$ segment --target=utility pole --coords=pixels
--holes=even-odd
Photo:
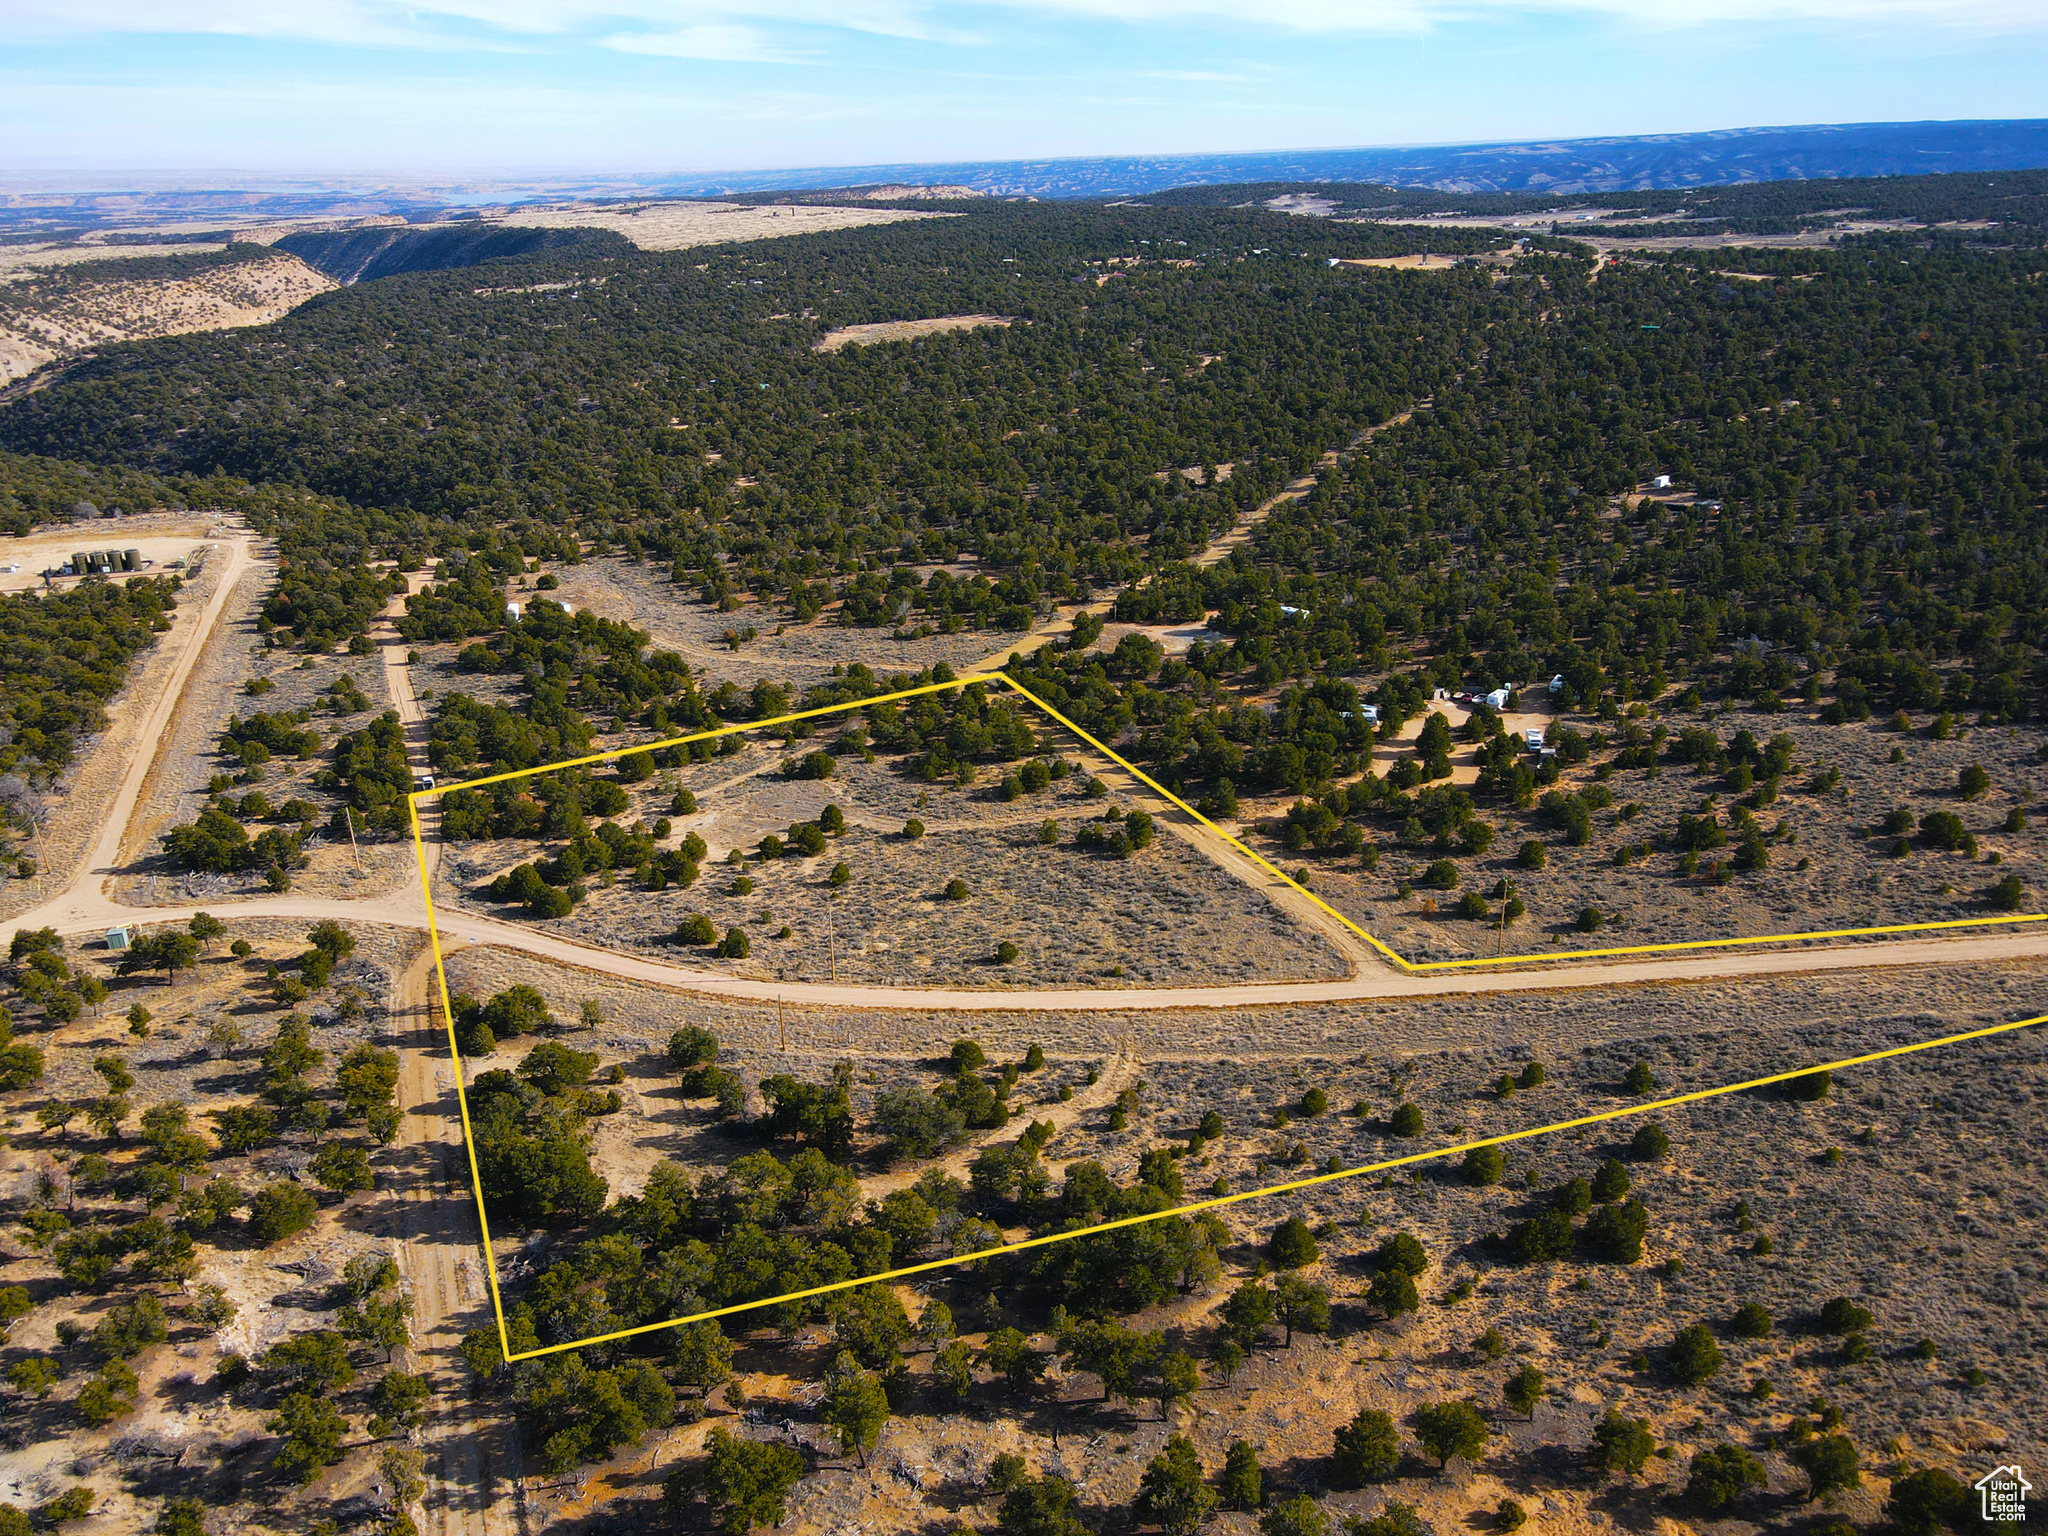
[[[358,846],[353,821],[353,810],[344,805],[344,816],[348,826],[351,840],[352,856],[352,864],[356,872],[360,874],[361,870]]]
[[[836,983],[836,927],[834,919],[834,910],[828,897],[828,980]]]
[[[1504,941],[1507,916],[1507,903],[1514,898],[1512,883],[1503,877],[1502,883],[1503,895],[1498,931],[1496,959],[1504,953]]]
[[[780,1035],[780,1050],[783,1054],[787,1054],[787,1045],[786,1022],[783,996],[778,993],[778,1024]]]

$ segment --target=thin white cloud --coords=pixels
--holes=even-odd
[[[446,48],[532,40],[564,40],[676,57],[785,62],[792,56],[788,38],[745,40],[749,29],[805,27],[956,44],[979,43],[998,18],[1088,19],[1138,25],[1207,21],[1257,31],[1336,36],[1417,34],[1442,25],[1479,25],[1545,16],[1600,18],[1660,32],[1736,24],[1819,25],[1864,35],[1913,26],[1945,33],[2039,34],[2048,30],[2048,8],[2038,0],[410,0],[8,0],[0,37],[17,40],[114,33],[236,36],[375,46]]]
[[[809,58],[773,44],[757,28],[727,24],[704,24],[656,32],[626,32],[599,39],[600,45],[616,51],[664,57],[714,61],[789,64],[814,62],[815,56]]]

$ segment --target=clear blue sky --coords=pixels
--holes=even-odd
[[[1028,0],[964,4],[940,0],[417,0],[5,0],[0,5],[0,175],[60,168],[219,168],[410,175],[686,171],[941,160],[1244,150],[1679,131],[1763,124],[2048,116],[2048,5],[2041,0]]]

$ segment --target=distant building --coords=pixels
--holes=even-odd
[[[1651,483],[1654,490],[1669,490],[1672,486],[1672,478],[1667,474],[1662,474],[1654,477]]]
[[[106,930],[105,937],[107,948],[116,953],[128,951],[131,943],[129,930],[125,927],[116,927]]]
[[[1539,753],[1544,749],[1544,730],[1537,728],[1525,729],[1524,738],[1527,749],[1532,752]]]
[[[1560,673],[1553,676],[1548,685],[1548,692],[1553,696],[1560,694],[1564,689],[1565,681]]]
[[[1506,710],[1509,693],[1508,688],[1502,687],[1489,692],[1485,697],[1486,704],[1495,711]]]

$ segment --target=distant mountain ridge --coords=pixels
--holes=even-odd
[[[1587,193],[1798,179],[1830,179],[2048,167],[2048,119],[1739,128],[1696,133],[1553,140],[1515,140],[1453,146],[1300,150],[1263,153],[884,165],[773,171],[663,181],[656,190],[680,196],[713,196],[889,183],[946,184],[994,195],[1076,198],[1137,196],[1181,186],[1258,182],[1344,181],[1461,192]]]

